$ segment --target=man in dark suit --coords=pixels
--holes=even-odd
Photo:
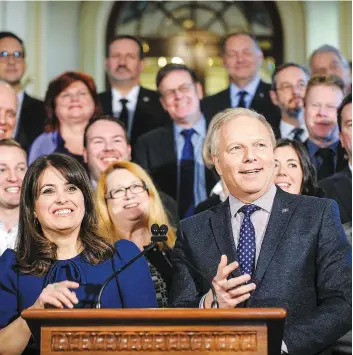
[[[224,66],[228,73],[230,81],[230,86],[225,90],[209,97],[205,98],[202,103],[202,111],[209,120],[216,114],[225,109],[239,107],[250,108],[264,115],[275,131],[276,135],[279,136],[280,111],[272,102],[269,93],[272,86],[262,81],[259,74],[259,70],[263,61],[263,54],[256,40],[250,33],[244,32],[232,33],[225,37],[222,43],[221,49]]]
[[[23,41],[17,36],[10,32],[0,32],[0,79],[8,83],[16,91],[18,104],[16,125],[14,131],[14,138],[26,151],[36,137],[43,132],[45,119],[46,116],[43,102],[28,95],[23,89],[21,85],[21,80],[26,70],[25,55],[25,50]]]
[[[106,51],[105,67],[111,87],[110,89],[99,94],[100,103],[104,114],[113,115],[120,119],[127,128],[128,137],[132,146],[135,144],[137,138],[141,135],[153,129],[163,125],[170,120],[167,114],[160,105],[158,96],[156,92],[140,86],[140,75],[144,67],[144,55],[142,43],[135,37],[127,35],[120,35],[115,37],[109,44]]]
[[[305,143],[306,147],[317,172],[318,181],[324,179],[340,171],[347,166],[347,161],[345,158],[345,152],[339,140],[339,132],[337,120],[337,110],[344,97],[344,82],[337,76],[331,75],[329,76],[315,76],[310,79],[308,83],[304,101],[305,108],[304,111],[304,118],[309,133],[309,137]]]
[[[345,167],[342,171],[337,173],[330,177],[321,181],[320,186],[324,191],[325,197],[333,199],[338,203],[342,223],[344,224],[352,221],[352,142],[352,95],[351,93],[345,97],[338,110],[337,114],[341,145],[345,149],[349,159],[349,165]]]
[[[281,352],[293,355],[329,354],[328,347],[351,328],[351,250],[339,220],[337,205],[334,201],[286,193],[275,186],[273,180],[275,163],[273,149],[275,145],[274,133],[264,117],[248,109],[235,109],[218,116],[211,133],[211,151],[216,168],[229,190],[229,197],[224,203],[180,222],[175,249],[206,274],[215,290],[221,308],[247,307],[284,307],[287,313]],[[213,300],[209,284],[197,277],[174,253],[175,270],[170,296],[170,304],[175,307],[210,307]]]
[[[165,126],[152,131],[140,137],[133,152],[133,160],[149,171],[156,185],[167,194],[178,201],[179,217],[183,218],[194,213],[194,208],[197,204],[206,199],[209,193],[217,181],[217,177],[205,167],[202,156],[202,147],[206,134],[208,123],[200,109],[200,99],[202,95],[202,89],[194,71],[184,65],[178,64],[168,64],[157,73],[157,86],[161,96],[160,100],[164,108],[169,114],[171,118],[171,122]]]
[[[301,65],[294,63],[286,63],[277,67],[272,76],[272,86],[270,94],[273,104],[279,107],[281,112],[281,118],[279,128],[280,134],[280,138],[297,140],[303,142],[307,141],[308,134],[303,115],[304,111],[304,98],[307,84],[310,76],[306,69]]]

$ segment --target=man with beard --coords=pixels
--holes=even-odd
[[[25,152],[17,142],[12,139],[4,139],[0,141],[0,256],[8,248],[14,249],[17,235],[19,214],[19,205],[22,183],[27,167],[26,159],[27,160]]]
[[[303,66],[293,63],[286,63],[275,69],[272,78],[272,88],[270,92],[270,96],[273,104],[279,107],[281,111],[280,132],[281,138],[293,139],[303,142],[308,138],[308,134],[303,115],[304,107],[304,99],[306,88],[309,78],[309,74]]]
[[[127,128],[127,134],[132,145],[140,135],[163,125],[169,121],[168,116],[161,106],[156,92],[140,86],[140,75],[144,67],[144,55],[142,43],[135,37],[128,35],[118,35],[109,44],[106,51],[105,68],[111,87],[109,90],[99,94],[99,98],[101,103],[104,114],[112,115],[120,119]]]
[[[347,164],[345,157],[345,152],[339,141],[337,117],[337,110],[344,96],[344,83],[338,76],[330,75],[328,76],[315,76],[310,79],[308,84],[304,101],[304,116],[306,125],[309,133],[309,137],[305,144],[311,158],[316,168],[319,181],[343,169]]]
[[[45,117],[45,111],[43,102],[28,95],[24,90],[21,84],[21,80],[26,70],[25,55],[25,50],[23,41],[13,33],[9,32],[0,32],[0,79],[8,83],[15,91],[17,95],[17,119],[13,134],[14,139],[19,142],[22,147],[26,150],[38,135],[43,132]]]

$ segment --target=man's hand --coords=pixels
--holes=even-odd
[[[250,280],[250,275],[247,274],[227,280],[227,278],[233,271],[239,267],[238,262],[234,262],[228,265],[227,264],[227,256],[222,254],[220,264],[219,262],[217,273],[212,282],[215,290],[220,308],[233,308],[239,304],[247,300],[250,296],[250,292],[254,290],[256,287],[255,283],[244,284]],[[210,308],[213,301],[212,290],[207,293],[205,300],[205,308]]]

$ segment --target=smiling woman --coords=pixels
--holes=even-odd
[[[20,218],[17,244],[15,252],[9,249],[0,257],[0,353],[21,353],[28,345],[36,348],[27,324],[20,316],[22,310],[27,308],[40,309],[48,307],[65,308],[91,308],[95,305],[99,291],[105,280],[127,262],[139,253],[139,249],[130,241],[119,241],[113,246],[100,236],[97,230],[98,220],[91,186],[86,172],[74,158],[60,154],[53,154],[38,158],[29,168],[23,181],[20,205]],[[156,307],[156,298],[147,263],[144,259],[140,259],[108,285],[102,297],[102,307],[107,308],[127,308]]]

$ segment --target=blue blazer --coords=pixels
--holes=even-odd
[[[135,244],[126,240],[121,240],[116,243],[117,251],[113,258],[95,265],[89,263],[82,253],[71,259],[57,261],[49,270],[45,276],[34,276],[17,272],[15,268],[15,254],[13,250],[7,249],[0,258],[0,329],[5,327],[19,316],[21,311],[33,305],[43,289],[49,284],[66,280],[75,281],[81,285],[78,289],[73,289],[80,303],[74,308],[90,308],[94,307],[100,287],[108,277],[136,255],[139,251]],[[147,262],[144,258],[140,258],[106,286],[102,299],[102,308],[157,308],[155,293]]]
[[[287,311],[287,315],[283,339],[291,355],[314,354],[330,354],[328,348],[341,336],[351,329],[351,249],[341,225],[337,205],[334,201],[312,197],[289,194],[278,188],[254,274],[254,281],[257,286],[244,307],[284,307]],[[227,255],[229,264],[238,259],[232,231],[229,201],[226,202],[180,222],[175,249],[181,253],[212,280],[215,275],[222,254]],[[175,256],[173,280],[169,300],[173,307],[198,307],[201,297],[209,291],[209,285],[190,271],[184,263]],[[231,276],[241,276],[238,268]]]

